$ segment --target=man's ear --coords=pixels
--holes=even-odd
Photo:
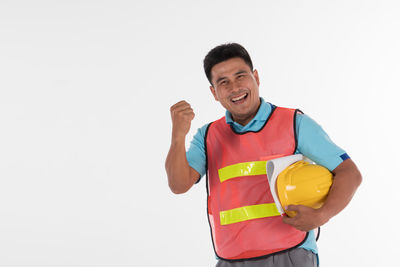
[[[258,72],[256,69],[253,71],[253,76],[254,76],[259,87],[260,84]]]
[[[216,101],[219,101],[218,96],[217,96],[215,88],[211,85],[210,87],[210,91],[211,91]]]

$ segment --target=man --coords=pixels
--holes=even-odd
[[[214,248],[218,261],[217,266],[317,266],[317,249],[313,230],[324,224],[346,207],[362,180],[361,175],[354,163],[344,151],[333,143],[319,125],[298,110],[276,107],[259,96],[259,78],[257,70],[253,70],[251,58],[245,49],[239,44],[232,43],[218,46],[211,50],[204,59],[204,67],[206,75],[211,85],[210,90],[214,97],[226,110],[225,117],[200,128],[194,137],[187,153],[185,146],[185,138],[195,115],[187,101],[181,101],[172,106],[170,110],[172,119],[172,137],[170,149],[166,161],[166,170],[170,189],[176,194],[185,193],[207,173],[208,214]],[[318,209],[297,205],[289,205],[287,211],[296,211],[297,215],[293,217],[275,216],[254,219],[246,218],[228,222],[222,220],[225,212],[250,207],[270,192],[265,191],[268,186],[265,179],[265,175],[248,176],[253,163],[298,153],[329,169],[334,174],[334,180],[324,205]],[[229,170],[240,174],[222,178],[223,171]]]

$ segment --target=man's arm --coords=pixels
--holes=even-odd
[[[360,183],[361,185],[362,177],[357,167],[351,159],[347,159],[335,168],[332,172],[334,176],[332,185],[324,205],[320,209],[315,209],[300,205],[292,205],[288,206],[287,210],[296,211],[297,215],[291,218],[286,216],[283,219],[284,222],[291,225],[300,230],[307,231],[314,229],[324,224],[329,221],[329,219],[336,215],[346,207],[352,198]]]
[[[190,128],[191,122],[195,115],[189,104],[185,101],[180,101],[170,108],[172,123],[172,132],[171,145],[166,159],[165,166],[168,178],[169,187],[173,193],[178,194],[184,193],[188,191],[196,181],[200,178],[200,174],[192,168],[190,167],[186,158],[185,138]]]

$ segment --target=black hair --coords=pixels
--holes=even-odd
[[[232,58],[242,58],[252,71],[253,69],[253,65],[250,56],[244,47],[237,43],[226,43],[228,44],[223,44],[216,47],[209,51],[203,61],[205,74],[211,85],[212,85],[211,68],[217,64]]]

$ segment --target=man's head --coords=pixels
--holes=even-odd
[[[212,81],[212,77],[211,70],[214,65],[232,58],[240,58],[248,65],[251,70],[253,70],[253,65],[250,56],[244,47],[239,44],[235,43],[229,43],[221,45],[216,47],[209,51],[209,52],[204,59],[204,70],[207,77],[211,85],[213,85]]]
[[[211,84],[210,89],[215,99],[221,103],[221,105],[231,113],[233,120],[245,126],[256,114],[260,103],[258,87],[259,85],[259,79],[257,71],[253,69],[252,61],[247,51],[240,45],[235,43],[231,43],[218,46],[211,50],[204,59],[204,69]]]

